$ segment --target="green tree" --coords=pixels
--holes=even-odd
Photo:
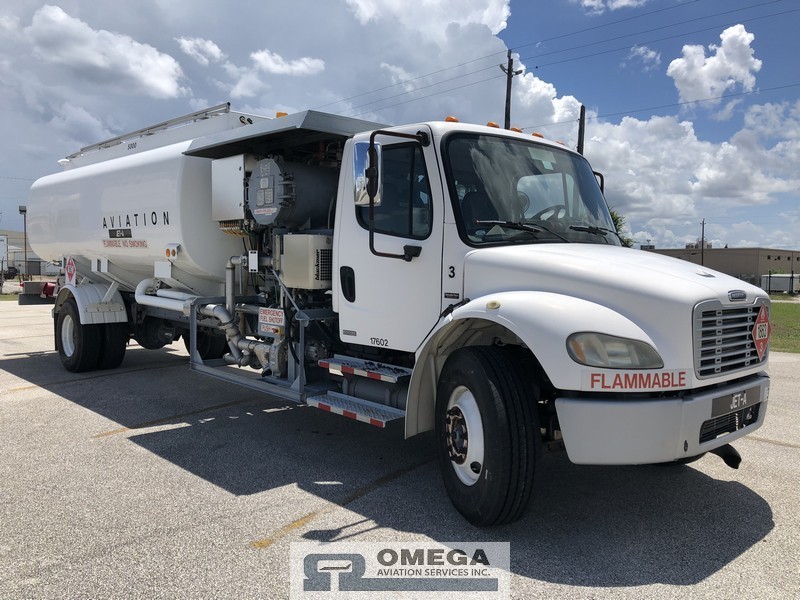
[[[632,247],[634,243],[633,239],[624,235],[623,230],[626,223],[626,217],[625,217],[613,208],[609,208],[613,223],[617,232],[618,233],[623,244],[628,247]]]

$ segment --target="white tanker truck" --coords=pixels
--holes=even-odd
[[[735,468],[741,459],[729,443],[763,424],[768,398],[769,299],[761,289],[693,264],[621,246],[595,173],[582,156],[546,139],[496,128],[441,121],[396,127],[309,111],[270,120],[233,112],[226,104],[88,147],[62,160],[63,172],[39,179],[31,188],[27,220],[32,247],[41,258],[64,261],[65,273],[53,310],[56,349],[66,370],[76,372],[119,367],[131,339],[152,350],[184,338],[193,370],[380,427],[395,419],[404,419],[406,437],[435,429],[444,484],[455,506],[472,524],[489,525],[517,520],[529,503],[537,461],[544,450],[561,446],[577,464],[634,464],[687,462],[713,451]]]

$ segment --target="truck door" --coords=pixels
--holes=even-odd
[[[356,206],[354,189],[355,181],[352,163],[343,184],[337,209],[337,243],[334,279],[335,308],[339,311],[340,335],[343,342],[406,351],[415,351],[438,320],[441,309],[441,279],[443,224],[443,192],[434,145],[422,146],[419,142],[378,135],[382,154],[381,165],[382,191],[380,205],[374,207],[374,250],[380,253],[403,255],[407,246],[419,254],[410,260],[376,255],[370,250],[369,235],[370,219],[369,206]],[[416,134],[421,128],[417,126],[405,133]],[[424,130],[432,140],[430,131],[426,126]]]

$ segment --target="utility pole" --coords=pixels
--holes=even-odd
[[[578,138],[577,147],[577,152],[583,156],[584,150],[585,126],[586,116],[586,110],[584,105],[581,105],[580,109],[579,120]],[[649,239],[648,242],[649,245]]]
[[[504,129],[510,129],[511,97],[512,80],[514,76],[521,74],[524,70],[520,69],[515,71],[513,69],[513,60],[510,48],[507,53],[507,65],[499,65],[500,68],[506,75],[507,82],[506,83],[505,114]]]
[[[701,265],[704,265],[704,249],[705,245],[704,228],[706,222],[704,218],[701,223]]]
[[[29,271],[28,268],[28,256],[27,249],[28,245],[27,234],[27,209],[26,205],[19,205],[19,213],[23,216],[24,226],[24,239],[23,243],[24,253],[24,277],[27,281]]]

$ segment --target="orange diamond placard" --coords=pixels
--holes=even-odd
[[[76,285],[76,274],[77,276],[76,267],[73,258],[69,257],[66,263],[65,269],[66,273],[66,282],[71,285]]]
[[[771,330],[767,307],[766,305],[762,305],[753,327],[752,335],[759,358],[759,360],[762,360],[767,347]]]

